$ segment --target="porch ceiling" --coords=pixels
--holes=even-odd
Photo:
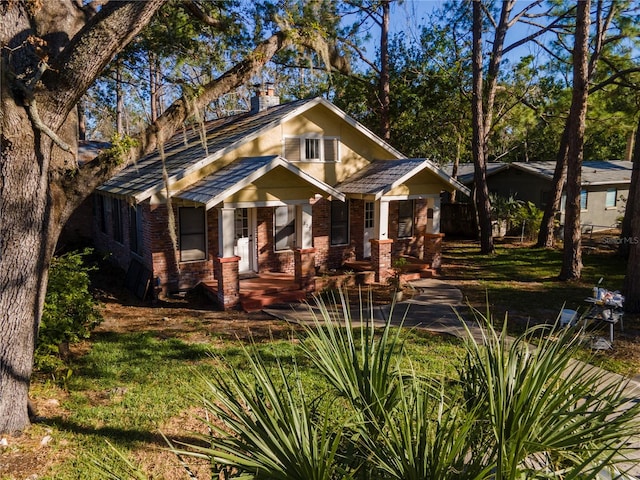
[[[345,199],[344,194],[330,186],[312,177],[281,157],[275,156],[248,157],[242,158],[200,180],[190,187],[176,194],[174,198],[205,205],[208,210],[221,203],[227,198],[256,182],[275,169],[280,167],[285,169],[310,186],[314,192],[319,191],[325,194],[341,200]]]

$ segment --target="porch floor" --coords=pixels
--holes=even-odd
[[[298,284],[295,280],[293,275],[276,272],[265,272],[251,278],[240,279],[240,307],[246,312],[258,311],[267,306],[271,305],[301,302],[305,300],[307,296],[306,292],[300,289]],[[213,298],[217,298],[217,292],[218,288],[217,281],[202,282],[203,289]]]

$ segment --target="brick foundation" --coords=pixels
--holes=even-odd
[[[315,276],[315,248],[308,248],[306,249],[295,249],[295,280],[299,285],[301,290],[310,291],[314,291],[315,284],[313,280]]]
[[[238,308],[240,299],[239,294],[240,290],[239,277],[239,263],[240,257],[235,256],[223,258],[217,257],[215,261],[216,277],[218,281],[218,285],[217,298],[219,305],[226,309]]]
[[[438,270],[441,268],[442,260],[442,246],[444,235],[445,234],[440,233],[436,234],[424,234],[424,260],[429,263],[432,269]]]
[[[372,267],[375,273],[375,281],[379,283],[384,283],[392,276],[393,272],[391,271],[392,265],[391,259],[392,255],[393,240],[390,239],[386,240],[371,240],[371,261]]]

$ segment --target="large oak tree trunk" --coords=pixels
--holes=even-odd
[[[580,278],[582,269],[580,213],[581,207],[581,176],[588,95],[588,45],[590,22],[590,0],[584,0],[578,4],[577,10],[575,43],[573,55],[573,77],[572,100],[569,116],[568,133],[567,177],[563,256],[563,261],[559,278],[563,280],[574,280]]]
[[[49,139],[34,131],[24,109],[7,98],[3,87],[2,109],[3,113],[0,155],[0,269],[0,330],[5,341],[0,342],[0,432],[9,432],[23,429],[28,424],[27,401],[39,320],[46,290],[48,268],[59,229],[55,227],[59,212],[48,183],[48,167],[52,150],[57,150]]]

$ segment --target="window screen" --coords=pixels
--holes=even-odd
[[[348,202],[342,202],[334,199],[331,203],[331,245],[344,245],[349,243],[349,234],[348,223],[349,215]]]
[[[398,202],[398,238],[404,238],[413,236],[414,211],[413,204],[413,200],[403,200]]]
[[[201,260],[206,258],[205,220],[205,210],[201,207],[182,207],[179,211],[180,245],[180,261],[188,261]]]

